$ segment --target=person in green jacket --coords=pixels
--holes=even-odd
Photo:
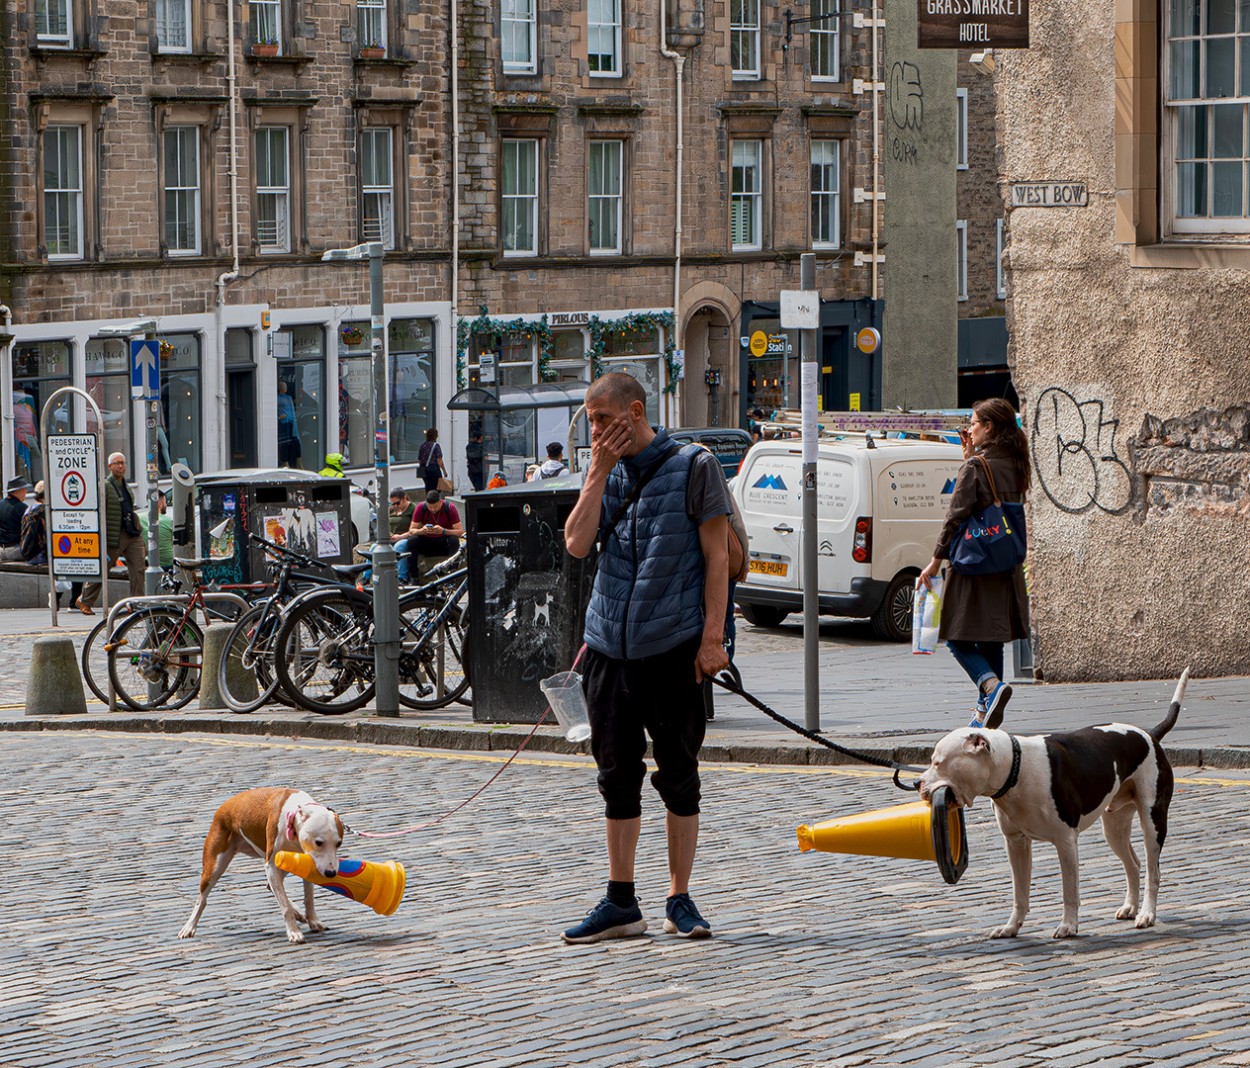
[[[332,452],[325,455],[325,466],[317,473],[322,477],[346,478],[344,467],[344,458],[342,454],[337,452]]]
[[[172,516],[167,513],[167,497],[165,492],[161,491],[158,496],[158,526],[159,562],[160,567],[167,570],[173,568],[173,529]],[[148,513],[145,508],[139,514],[142,539],[145,546],[149,545],[149,522]]]
[[[109,475],[105,483],[105,530],[108,562],[124,559],[129,579],[130,597],[144,596],[146,553],[133,494],[126,482],[127,460],[122,452],[113,452],[108,459]],[[85,615],[94,615],[93,607],[102,592],[102,582],[88,582],[74,605]]]

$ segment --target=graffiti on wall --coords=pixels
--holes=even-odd
[[[923,125],[924,95],[919,68],[914,63],[896,62],[891,67],[888,85],[888,107],[892,122],[898,131],[919,133]],[[895,160],[913,165],[918,162],[918,147],[914,140],[896,134],[891,139],[891,152]]]
[[[1117,453],[1116,437],[1120,421],[1107,416],[1104,400],[1096,399],[1080,400],[1063,387],[1050,387],[1043,392],[1034,407],[1031,445],[1032,459],[1037,480],[1049,500],[1060,510],[1072,514],[1080,514],[1095,508],[1110,514],[1121,514],[1129,509],[1135,498],[1135,480],[1129,463]]]

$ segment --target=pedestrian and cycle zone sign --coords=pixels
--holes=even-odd
[[[96,435],[91,434],[51,435],[47,438],[47,489],[49,516],[48,523],[51,562],[54,577],[99,578],[101,574],[101,505]]]

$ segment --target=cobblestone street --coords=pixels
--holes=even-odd
[[[959,886],[947,887],[933,864],[797,852],[794,825],[900,802],[884,772],[717,764],[706,768],[704,832],[693,893],[715,929],[711,941],[690,943],[660,933],[665,885],[662,811],[648,787],[637,884],[651,929],[642,939],[585,947],[564,946],[556,934],[598,899],[605,879],[600,808],[588,759],[524,759],[511,766],[479,800],[435,829],[392,840],[347,839],[350,855],[402,861],[408,872],[408,897],[390,919],[322,891],[319,908],[331,931],[292,947],[256,862],[238,859],[211,898],[194,941],[176,939],[195,897],[202,841],[215,806],[240,788],[281,783],[306,789],[362,830],[386,831],[436,816],[470,794],[500,766],[498,755],[204,736],[126,736],[73,731],[3,735],[1,793],[11,820],[0,944],[5,1068],[184,1065],[619,1065],[964,1065],[1023,1066],[1250,1065],[1250,926],[1244,889],[1250,783],[1243,773],[1195,773],[1182,770],[1165,851],[1159,927],[1142,932],[1112,918],[1123,896],[1122,875],[1096,827],[1084,836],[1082,936],[1062,943],[1049,938],[1060,909],[1057,863],[1049,846],[1037,848],[1032,912],[1019,939],[992,943],[985,934],[1010,908],[1010,877],[988,801],[970,812],[971,865]]]

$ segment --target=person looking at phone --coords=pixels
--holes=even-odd
[[[417,504],[413,511],[411,524],[408,530],[409,574],[419,574],[419,557],[445,558],[455,553],[459,546],[459,538],[465,534],[460,516],[454,504],[444,500],[439,491],[431,490],[426,493],[425,501]]]

